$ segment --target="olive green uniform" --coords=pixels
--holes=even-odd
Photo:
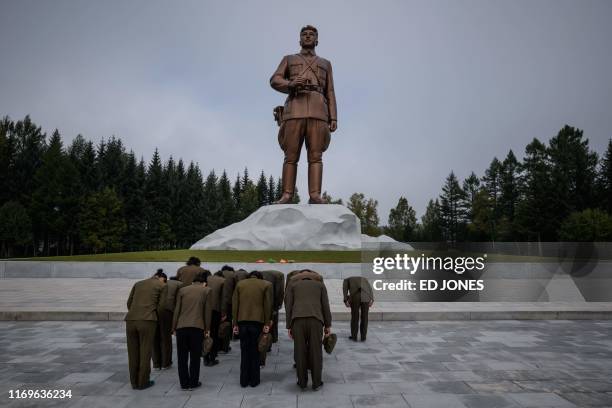
[[[294,341],[294,357],[299,387],[306,387],[308,382],[308,367],[311,371],[313,388],[322,385],[322,349],[323,327],[331,327],[331,314],[327,290],[323,283],[309,276],[293,277],[285,297],[287,328],[291,330]]]
[[[160,305],[161,292],[164,285],[160,280],[154,277],[137,282],[132,288],[127,303],[128,312],[125,318],[128,356],[130,376],[130,381],[133,388],[141,388],[146,386],[150,380],[151,360],[157,322],[157,311]]]
[[[368,316],[370,304],[374,300],[372,288],[368,280],[359,276],[355,276],[344,279],[343,284],[343,289],[344,303],[348,302],[351,309],[351,336],[353,340],[357,340],[358,325],[362,341],[366,340],[368,324]]]

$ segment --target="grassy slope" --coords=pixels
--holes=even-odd
[[[13,259],[14,260],[45,261],[96,262],[184,262],[191,256],[196,256],[204,262],[246,262],[251,263],[261,259],[267,262],[270,258],[277,261],[281,259],[292,260],[296,262],[348,263],[358,263],[363,261],[370,261],[375,256],[392,256],[392,253],[362,253],[362,251],[248,251],[202,250],[185,250],[148,251],[68,256],[27,258]],[[531,256],[520,256],[493,254],[488,254],[487,263],[502,262],[556,262],[564,260],[555,258]],[[450,254],[438,253],[433,253],[426,251],[408,251],[409,255],[418,257],[425,252],[425,255],[444,256]],[[465,254],[461,256],[482,256],[482,254]],[[568,262],[572,259],[563,259]]]
[[[149,251],[70,256],[48,257],[24,258],[19,260],[42,261],[101,262],[121,262],[170,261],[184,262],[191,256],[196,256],[204,262],[254,262],[260,259],[264,260],[273,259],[278,262],[281,258],[298,262],[317,262],[334,263],[361,262],[361,251],[234,251],[186,250],[167,250],[165,251]]]

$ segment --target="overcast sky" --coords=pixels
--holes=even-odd
[[[382,224],[401,195],[406,196],[420,218],[429,199],[438,196],[444,179],[452,169],[462,180],[473,170],[481,177],[494,155],[502,159],[511,148],[521,158],[526,144],[535,137],[548,141],[565,123],[583,129],[593,148],[601,154],[612,134],[612,1],[529,1],[276,1],[97,1],[46,1],[0,0],[0,115],[17,120],[28,114],[49,133],[57,127],[67,144],[79,133],[95,141],[115,135],[148,161],[156,146],[165,160],[170,156],[197,161],[204,172],[226,170],[232,179],[246,166],[255,178],[261,170],[279,177],[283,155],[277,143],[277,129],[271,110],[285,99],[269,86],[269,78],[284,55],[299,51],[299,28],[309,23],[319,28],[318,54],[332,61],[338,106],[338,129],[324,158],[324,190],[344,200],[355,191],[377,199]],[[298,187],[303,200],[307,199],[306,158],[304,150],[299,170]]]

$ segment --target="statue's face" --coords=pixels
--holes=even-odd
[[[312,30],[304,30],[300,35],[300,45],[305,48],[313,48],[316,46],[317,38],[317,33]]]

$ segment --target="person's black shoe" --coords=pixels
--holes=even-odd
[[[294,370],[296,367],[296,363],[294,363],[293,366]]]
[[[208,366],[214,366],[218,364],[219,364],[219,360],[215,359],[216,360],[212,360],[208,362]]]
[[[194,385],[189,388],[192,390],[198,388],[202,386],[202,382],[198,382],[197,385]]]
[[[211,365],[209,361],[208,360],[204,360],[204,361],[203,365],[207,367]]]
[[[255,383],[251,383],[250,386],[252,387],[256,387],[261,383],[259,382],[253,382]]]
[[[303,385],[302,385],[298,382],[297,384],[303,392],[304,391],[307,389],[307,384]]]
[[[189,387],[185,387],[181,386],[181,390],[186,391],[191,391],[191,388]]]
[[[364,336],[362,336],[361,339],[362,342],[365,342],[366,341],[366,337]]]
[[[314,384],[312,387],[313,391],[317,391],[321,388],[322,388],[324,384],[322,381],[320,384],[316,386]]]
[[[353,341],[356,341],[356,338],[352,336],[349,336],[348,338]]]
[[[170,363],[170,364],[166,366],[161,368],[161,370],[167,370],[171,368],[172,368],[172,363]]]
[[[154,381],[151,380],[143,386],[138,388],[138,390],[144,390],[149,388],[153,386],[154,385]]]

